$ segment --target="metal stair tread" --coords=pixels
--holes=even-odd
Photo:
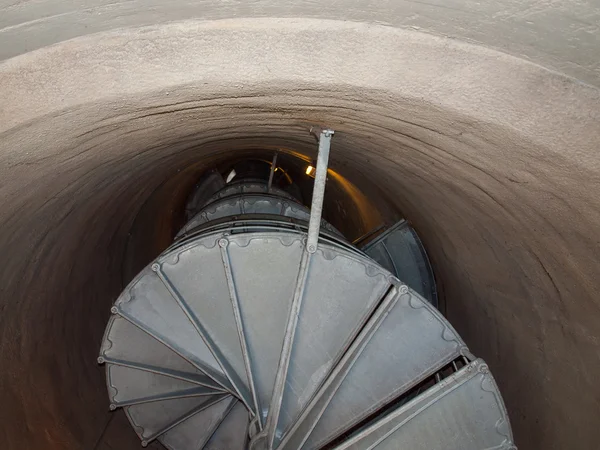
[[[124,408],[126,414],[136,432],[142,441],[142,445],[146,444],[177,425],[201,410],[210,406],[228,396],[224,394],[219,395],[207,396],[189,397],[163,400],[129,406]]]
[[[303,448],[317,448],[351,427],[381,407],[390,402],[458,357],[466,350],[465,344],[452,328],[428,302],[413,291],[409,290],[400,296],[381,324],[360,353],[317,423],[312,433]],[[376,377],[377,382],[371,382]]]
[[[327,245],[321,245],[310,259],[298,321],[295,332],[289,367],[286,376],[286,384],[281,401],[281,409],[275,430],[268,430],[276,436],[273,444],[277,445],[282,435],[291,427],[293,422],[301,413],[345,351],[390,287],[390,276],[388,272],[371,262],[368,258],[355,255]]]
[[[194,395],[213,395],[219,393],[212,389],[182,380],[146,371],[139,370],[124,366],[111,364],[107,364],[107,383],[109,387],[109,395],[112,405],[119,407],[132,404],[145,402],[159,399],[163,399]]]
[[[113,314],[109,321],[100,353],[100,362],[106,362],[158,373],[216,389],[224,389],[190,362],[140,328],[119,315]]]
[[[134,280],[116,302],[113,311],[136,325],[179,354],[205,373],[217,383],[226,388],[231,388],[230,384],[218,363],[192,323],[159,277],[148,267]]]
[[[223,420],[204,447],[204,450],[245,450],[248,436],[249,415],[242,403],[237,402]]]
[[[337,446],[335,450],[363,450],[367,449],[394,450],[401,447],[417,450],[483,450],[490,449],[515,450],[505,407],[487,365],[481,360],[476,360],[434,386],[424,393],[402,406],[387,413],[346,441]]]
[[[196,412],[160,436],[158,439],[168,450],[198,450],[203,449],[205,445],[237,402],[233,397],[227,396],[212,404],[211,405]]]

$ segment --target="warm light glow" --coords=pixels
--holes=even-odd
[[[306,170],[306,174],[310,176],[313,176],[315,171],[315,168],[311,165],[309,165]]]
[[[236,171],[234,170],[232,170],[228,175],[226,179],[226,183],[228,183],[233,180],[233,179],[236,175]]]

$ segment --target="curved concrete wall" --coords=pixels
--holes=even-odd
[[[3,6],[0,15],[3,62],[0,67],[0,249],[2,255],[0,317],[2,363],[0,398],[8,407],[1,423],[6,449],[137,449],[137,441],[120,417],[108,414],[102,370],[94,363],[111,304],[134,269],[170,243],[175,217],[198,173],[211,162],[260,146],[283,146],[308,155],[314,154],[314,142],[307,134],[307,124],[323,123],[336,129],[331,167],[358,185],[370,178],[415,225],[428,249],[446,297],[446,314],[476,354],[488,360],[509,408],[517,443],[522,449],[596,448],[598,439],[600,315],[597,256],[600,216],[600,91],[587,83],[598,84],[597,29],[590,24],[577,51],[570,51],[577,33],[569,27],[582,16],[598,17],[595,7],[568,14],[556,6],[531,5],[530,15],[547,17],[535,25],[555,34],[548,40],[524,40],[517,16],[507,3],[494,4],[498,15],[478,12],[476,3],[466,10],[409,2],[402,6],[343,1],[325,6],[296,2],[293,6],[256,2],[243,7],[237,3],[98,2],[66,6],[52,0]],[[496,50],[406,28],[406,25],[500,48],[579,78],[575,79]],[[257,16],[301,16],[305,18],[271,19]],[[552,13],[568,22],[553,23]]]

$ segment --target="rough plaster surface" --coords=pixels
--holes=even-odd
[[[314,153],[314,142],[307,134],[307,124],[320,123],[335,128],[331,166],[352,181],[370,177],[417,227],[428,249],[445,292],[448,316],[475,353],[488,361],[507,402],[518,446],[523,449],[595,449],[599,438],[600,310],[597,261],[600,215],[600,91],[517,58],[483,48],[414,31],[350,22],[296,19],[236,19],[211,22],[186,21],[137,29],[124,29],[85,36],[24,54],[0,64],[0,252],[2,256],[0,314],[0,400],[3,405],[0,429],[5,449],[106,449],[119,442],[129,450],[130,436],[121,441],[114,436],[128,433],[118,417],[109,423],[103,373],[94,362],[112,302],[127,281],[127,256],[141,251],[150,256],[169,243],[173,210],[180,204],[202,164],[260,145],[286,146],[306,154]],[[157,220],[148,220],[142,238],[131,239],[138,213],[150,204]]]
[[[591,84],[600,85],[600,1],[592,0],[333,0],[322,2],[311,0],[96,0],[0,0],[0,41],[10,45],[0,45],[0,60],[68,39],[92,33],[124,27],[151,25],[156,23],[191,19],[214,20],[235,17],[302,17],[376,23],[394,27],[412,29],[481,44],[528,59]]]

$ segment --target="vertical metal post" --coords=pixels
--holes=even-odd
[[[272,183],[274,175],[274,172],[276,168],[278,153],[275,153],[273,157],[269,175],[268,186],[267,192],[270,193],[271,191]]]
[[[307,243],[307,252],[314,253],[317,249],[318,240],[320,229],[325,189],[327,175],[329,154],[330,150],[330,140],[335,131],[328,129],[320,130],[319,141],[319,145],[317,161],[310,216]]]
[[[255,437],[255,444],[250,447],[256,450],[263,449],[273,450],[277,431],[283,398],[296,329],[298,322],[311,258],[316,251],[320,228],[330,146],[330,140],[334,130],[319,130],[319,147],[312,202],[306,250],[302,256],[294,294],[292,301],[277,372],[273,390],[273,394],[268,414],[267,423],[263,431]],[[311,128],[311,133],[318,131]]]

